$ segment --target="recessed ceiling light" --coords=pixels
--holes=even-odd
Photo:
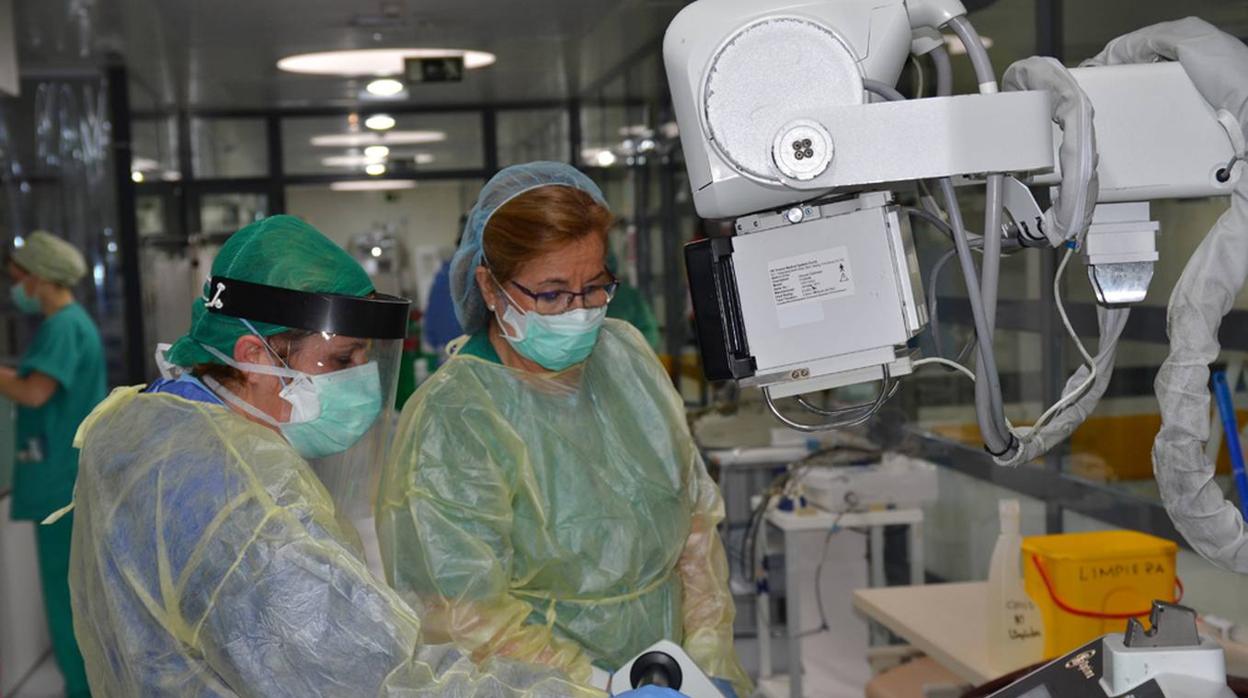
[[[417,153],[414,157],[414,162],[418,165],[424,165],[433,163],[435,160],[435,156],[430,153]]]
[[[277,68],[289,72],[325,75],[360,76],[392,76],[404,74],[406,60],[410,58],[448,58],[463,57],[465,69],[479,69],[493,64],[497,60],[494,54],[482,51],[451,49],[394,48],[390,49],[366,49],[316,52],[289,56],[278,61]]]
[[[354,147],[365,147],[373,145],[385,145],[390,146],[435,143],[444,141],[448,138],[446,132],[436,131],[388,131],[383,133],[371,132],[326,134],[312,137],[311,144],[315,146],[347,148]]]
[[[381,257],[383,252],[382,247],[377,246],[372,247],[370,252],[372,257],[377,258]]]
[[[386,165],[379,163],[370,163],[365,167],[365,171],[368,175],[377,176],[385,174],[386,170]]]
[[[144,174],[140,171],[136,170],[132,170],[131,178],[134,183],[141,183],[145,180]]]
[[[368,117],[365,121],[365,126],[370,129],[378,131],[383,131],[391,129],[396,125],[396,121],[392,116],[385,114],[375,114]]]
[[[966,49],[960,38],[956,35],[952,34],[946,34],[944,39],[948,52],[952,55],[966,55]],[[993,48],[994,42],[990,37],[980,36],[981,43],[985,49]]]
[[[589,148],[582,151],[582,157],[584,161],[592,166],[605,167],[609,167],[615,164],[617,160],[616,156],[609,148]]]
[[[331,191],[373,191],[414,189],[418,184],[412,180],[350,180],[330,183]]]
[[[364,148],[364,156],[369,159],[374,160],[378,160],[386,158],[390,152],[390,148],[384,145],[374,145]]]
[[[366,91],[370,94],[381,97],[387,97],[396,95],[404,91],[405,87],[403,83],[398,80],[390,78],[381,78],[369,82],[366,87]]]

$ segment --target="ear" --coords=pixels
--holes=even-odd
[[[244,335],[237,340],[234,347],[233,356],[234,361],[238,363],[269,365],[273,364],[272,358],[263,341],[254,335]],[[249,381],[254,382],[261,375],[249,372],[244,372]]]
[[[485,266],[479,265],[475,271],[475,280],[488,308],[491,310],[498,307],[500,301],[497,287],[494,282],[492,277]]]

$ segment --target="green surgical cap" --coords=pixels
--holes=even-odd
[[[15,248],[11,255],[12,261],[26,271],[45,280],[69,287],[74,286],[88,271],[83,255],[74,245],[45,231],[35,231],[25,238],[23,246]]]
[[[232,235],[218,253],[212,266],[210,275],[299,291],[364,297],[373,293],[375,289],[365,269],[341,247],[308,223],[290,215],[278,215],[253,223]],[[204,297],[193,301],[190,330],[174,344],[167,354],[168,361],[185,368],[204,363],[221,363],[203,347],[210,346],[231,357],[238,338],[254,333],[238,318],[208,312],[205,301],[211,297],[209,283],[205,280]],[[251,326],[263,336],[271,336],[291,329],[283,326],[251,321]]]

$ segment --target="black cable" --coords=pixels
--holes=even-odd
[[[822,586],[822,572],[828,558],[828,545],[835,534],[843,530],[848,530],[865,535],[865,531],[860,531],[853,529],[841,529],[839,523],[845,514],[850,512],[846,511],[839,511],[836,519],[831,526],[824,540],[822,553],[820,562],[816,569],[815,590],[817,606],[821,623],[819,627],[813,630],[804,631],[798,634],[798,637],[804,637],[832,630],[827,619],[826,612],[823,601]]]
[[[815,585],[815,591],[817,606],[821,623],[820,628],[807,634],[812,634],[825,631],[830,629],[823,602],[822,585],[822,571],[827,560],[828,546],[832,538],[839,530],[839,523],[844,514],[842,511],[829,529],[823,543],[821,558],[816,570]]]

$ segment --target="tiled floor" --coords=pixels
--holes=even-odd
[[[51,654],[49,654],[30,676],[28,676],[11,698],[64,698],[64,683],[59,671]]]

